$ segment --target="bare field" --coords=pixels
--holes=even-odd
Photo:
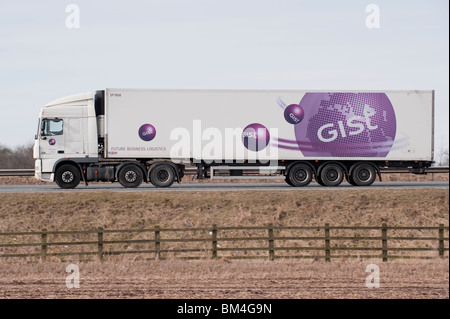
[[[65,271],[67,264],[59,263],[23,264],[19,266],[14,264],[0,264],[0,298],[145,298],[164,299],[183,298],[233,299],[248,298],[269,299],[360,298],[421,298],[449,298],[449,283],[448,260],[435,260],[431,261],[410,261],[379,263],[380,271],[380,288],[366,288],[366,267],[371,261],[362,262],[352,261],[337,261],[329,263],[280,261],[273,262],[257,261],[250,262],[240,261],[236,262],[214,261],[189,262],[171,261],[102,263],[80,263],[80,288],[67,289]]]

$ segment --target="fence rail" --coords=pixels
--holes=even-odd
[[[34,176],[35,174],[34,169],[0,169],[0,176]],[[410,173],[409,168],[381,168],[381,172],[385,174],[392,173]],[[441,167],[431,167],[427,169],[427,172],[432,174],[437,173],[449,173],[449,166],[443,166]],[[191,175],[196,174],[196,168],[186,168],[186,174]]]
[[[449,227],[442,224],[438,226],[417,226],[396,227],[385,224],[371,227],[333,226],[326,224],[322,226],[278,226],[270,225],[262,227],[220,227],[216,226],[196,228],[162,228],[109,230],[101,228],[87,231],[49,231],[45,230],[34,232],[0,233],[0,258],[38,258],[44,262],[50,257],[79,256],[97,256],[98,261],[102,261],[109,256],[132,254],[144,255],[149,259],[166,259],[170,253],[172,258],[189,259],[207,259],[212,258],[245,259],[313,258],[328,261],[334,258],[379,258],[386,262],[390,259],[407,258],[419,259],[448,258]],[[72,250],[80,246],[81,250]]]

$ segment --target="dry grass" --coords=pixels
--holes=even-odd
[[[217,260],[191,261],[172,260],[160,261],[144,261],[141,256],[128,255],[107,259],[106,263],[72,261],[39,263],[31,259],[16,259],[0,260],[0,298],[449,298],[449,259],[393,261],[384,264],[379,260],[334,260],[330,263],[310,260],[244,261]],[[387,190],[383,189],[333,190],[317,190],[218,192],[74,192],[59,194],[0,194],[0,232],[39,231],[44,228],[51,230],[83,230],[101,227],[107,229],[150,228],[156,225],[168,228],[178,227],[243,226],[262,226],[272,223],[276,225],[353,225],[378,226],[385,222],[392,226],[449,224],[449,191],[444,189]],[[81,289],[67,289],[65,285],[65,267],[71,262],[80,263]],[[381,289],[369,289],[365,287],[365,267],[370,263],[377,263],[381,270]]]
[[[326,222],[333,226],[379,226],[383,223],[393,226],[436,226],[449,223],[449,192],[444,189],[417,189],[411,190],[359,189],[351,192],[344,190],[319,190],[216,192],[98,192],[88,193],[74,192],[59,194],[0,194],[0,232],[19,232],[48,230],[56,231],[92,230],[102,227],[107,230],[152,228],[157,225],[163,228],[210,227],[214,224],[220,226],[264,226],[271,224],[278,226],[323,226]],[[248,251],[242,247],[267,247],[267,241],[262,240],[245,242],[225,241],[220,243],[222,248],[242,248],[226,252],[221,252],[220,256],[248,257],[253,256],[266,256],[268,251]],[[163,249],[202,249],[199,254],[178,254],[177,257],[209,257],[210,242],[178,243],[164,243]],[[420,251],[421,256],[437,257],[438,241],[389,241],[389,247],[416,248],[414,247],[431,248],[436,250],[425,254]],[[351,230],[334,230],[331,236],[358,237],[380,237],[380,231],[374,230],[355,231]],[[97,241],[94,233],[89,235],[50,235],[48,242],[83,241]],[[218,231],[218,237],[267,237],[267,231]],[[154,243],[144,244],[109,244],[104,250],[154,250]],[[324,234],[318,230],[298,231],[283,231],[275,232],[275,237],[320,237]],[[277,247],[323,247],[322,241],[285,241],[277,240]],[[104,240],[152,239],[153,233],[133,234],[104,234]],[[369,241],[332,241],[332,247],[379,247],[380,243]],[[390,236],[411,237],[437,237],[437,231],[405,231],[390,231]],[[162,232],[162,238],[208,238],[208,231],[174,233]],[[92,251],[97,247],[87,246],[49,246],[49,253],[64,252]],[[39,242],[39,236],[8,236],[0,239],[4,243],[11,244]],[[20,250],[1,248],[0,253],[39,253],[39,245]],[[312,257],[324,254],[322,250],[316,250],[305,254]],[[276,253],[281,256],[300,255],[295,251]],[[171,258],[173,254],[163,254],[163,258]],[[416,255],[415,252],[406,252],[402,255]],[[348,254],[348,252],[336,252],[335,255]]]
[[[0,271],[0,298],[165,298],[215,298],[219,299],[260,298],[287,298],[292,299],[315,298],[449,298],[449,283],[448,260],[434,260],[432,261],[418,261],[379,263],[380,271],[380,289],[368,289],[365,284],[368,275],[365,271],[368,264],[372,262],[340,261],[326,263],[282,261],[278,262],[252,261],[226,262],[222,261],[180,262],[167,261],[158,262],[80,263],[80,289],[68,289],[65,284],[67,263],[51,263],[15,265],[1,264]]]
[[[337,226],[378,226],[385,222],[392,226],[410,225],[415,226],[449,224],[449,192],[445,189],[415,189],[409,190],[389,189],[330,190],[319,190],[265,191],[253,191],[231,192],[223,191],[203,192],[98,192],[86,193],[76,192],[52,194],[43,193],[31,194],[0,194],[0,232],[39,231],[45,228],[50,231],[63,230],[85,230],[100,227],[107,229],[149,228],[158,225],[165,228],[176,227],[203,227],[215,224],[219,226],[262,226],[272,223],[276,225],[322,225],[326,223]]]

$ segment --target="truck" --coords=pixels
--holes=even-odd
[[[157,89],[107,89],[73,95],[50,102],[40,110],[38,127],[34,145],[35,177],[41,181],[54,182],[62,189],[73,189],[82,182],[87,186],[89,182],[118,182],[126,188],[136,188],[144,182],[159,187],[169,187],[175,182],[180,183],[189,172],[197,179],[284,179],[286,183],[294,187],[305,187],[314,180],[322,186],[339,186],[344,180],[355,186],[368,186],[381,179],[382,168],[405,168],[414,174],[425,174],[433,162],[434,118],[434,90],[346,91],[278,90],[181,90]]]

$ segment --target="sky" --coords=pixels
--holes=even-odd
[[[0,144],[12,147],[33,142],[40,108],[51,101],[68,95],[108,88],[225,89],[359,90],[436,90],[435,131],[435,153],[449,146],[449,0],[418,1],[410,0],[383,1],[379,0],[304,1],[296,0],[195,0],[60,1],[12,1],[0,0]],[[370,3],[379,7],[379,26],[370,29],[365,21],[373,12],[365,12]],[[75,4],[79,10],[79,28],[73,28],[73,11],[65,12],[69,4]]]

